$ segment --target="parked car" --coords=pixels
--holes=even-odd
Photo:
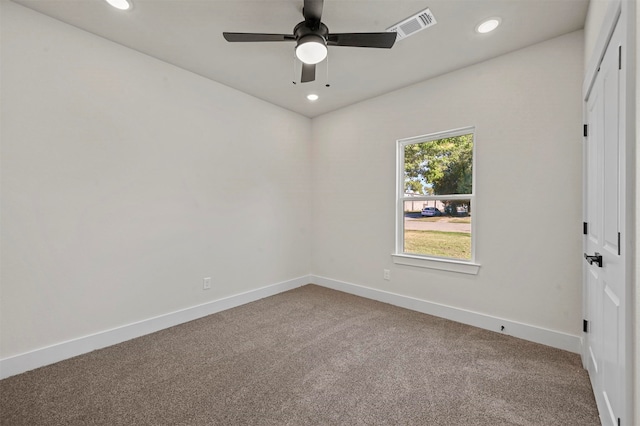
[[[421,214],[423,216],[432,217],[437,216],[441,216],[442,212],[438,209],[435,207],[426,207],[422,209]]]
[[[444,208],[444,213],[449,216],[461,217],[465,217],[469,215],[468,211],[467,211],[466,207],[462,206],[455,206],[449,205]]]

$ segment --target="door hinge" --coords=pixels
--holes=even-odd
[[[622,54],[621,50],[622,46],[620,44],[618,52],[619,56],[619,70],[622,70]]]
[[[584,333],[588,333],[588,321],[585,319],[583,319],[583,331]]]
[[[586,235],[588,234],[588,224],[587,222],[583,222],[583,234]]]
[[[622,233],[618,232],[618,242],[617,240],[618,246],[618,255],[621,255],[621,234]]]
[[[586,137],[588,136],[588,126],[589,125],[585,124],[583,126],[583,136]]]

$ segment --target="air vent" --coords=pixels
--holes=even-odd
[[[396,32],[397,36],[396,41],[403,39],[432,26],[436,24],[437,22],[434,16],[428,8],[386,29],[387,32]]]

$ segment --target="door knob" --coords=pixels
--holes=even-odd
[[[591,265],[595,262],[596,263],[598,267],[602,267],[602,255],[599,255],[601,254],[597,252],[593,255],[587,255],[585,252],[584,256],[588,263]]]

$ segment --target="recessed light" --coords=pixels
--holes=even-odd
[[[487,20],[486,20],[480,24],[476,27],[476,31],[479,33],[486,33],[490,32],[494,30],[499,26],[501,22],[500,18],[491,18]]]
[[[106,0],[109,4],[115,8],[122,10],[127,10],[131,8],[131,4],[129,0]]]
[[[307,94],[307,99],[311,101],[315,101],[320,97],[316,94],[309,94],[308,96]]]

